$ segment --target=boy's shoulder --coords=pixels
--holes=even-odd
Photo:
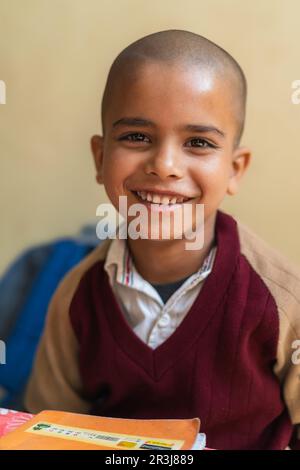
[[[236,219],[240,243],[241,251],[253,266],[257,269],[264,275],[281,283],[281,279],[284,283],[288,279],[289,281],[300,285],[300,267],[295,263],[287,259],[287,257],[271,246],[246,225],[240,221]]]
[[[236,220],[238,233],[239,237],[241,254],[246,258],[252,267],[264,282],[267,286],[275,301],[280,311],[284,313],[291,323],[295,324],[295,322],[299,324],[300,316],[300,268],[294,263],[290,261],[282,254],[267,243],[250,228],[246,225],[238,220]]]

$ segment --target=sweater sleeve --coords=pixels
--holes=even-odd
[[[36,413],[46,409],[70,411],[84,413],[89,411],[90,405],[82,399],[82,387],[77,362],[78,348],[75,336],[72,330],[69,318],[69,300],[65,293],[63,284],[55,293],[50,304],[44,331],[39,344],[35,359],[33,370],[27,386],[25,397],[25,408],[32,413]]]
[[[280,332],[277,355],[277,363],[275,364],[274,371],[281,383],[282,387],[283,397],[289,411],[291,420],[295,427],[292,439],[289,445],[291,449],[300,450],[300,326],[299,322],[300,318],[300,305],[295,302],[294,307],[297,313],[287,312],[281,309],[280,314]]]
[[[61,282],[53,296],[49,306],[45,326],[37,351],[32,372],[26,389],[24,405],[29,412],[36,413],[46,409],[50,409],[82,413],[86,413],[90,411],[91,404],[84,399],[83,388],[79,371],[78,356],[78,344],[70,320],[69,311],[71,302],[81,278],[88,268],[99,260],[105,258],[109,245],[109,240],[95,249],[74,268],[69,272]]]
[[[277,348],[277,358],[274,368],[274,372],[280,383],[282,391],[282,395],[289,413],[291,421],[294,426],[294,430],[293,437],[289,446],[293,449],[300,449],[300,335],[300,271],[298,266],[296,266],[279,253],[270,247],[247,227],[240,223],[239,230],[241,245],[241,250],[267,287],[277,306],[278,311],[279,333]]]

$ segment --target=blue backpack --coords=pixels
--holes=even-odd
[[[31,249],[17,260],[4,276],[0,283],[0,339],[5,343],[5,363],[0,365],[0,407],[23,410],[22,396],[30,374],[36,350],[44,325],[45,318],[50,300],[60,281],[68,271],[82,260],[100,241],[93,238],[80,240],[70,239],[61,239],[49,244]]]

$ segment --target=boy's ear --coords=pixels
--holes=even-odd
[[[103,183],[102,171],[103,155],[103,137],[99,135],[93,135],[91,139],[91,149],[93,154],[95,166],[96,168],[96,179],[99,184]]]
[[[239,187],[239,183],[241,179],[248,167],[251,159],[251,152],[249,148],[245,147],[239,147],[234,150],[233,154],[232,165],[232,170],[229,181],[227,192],[229,195],[233,195],[237,193]]]

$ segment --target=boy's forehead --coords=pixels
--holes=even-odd
[[[111,97],[107,115],[107,124],[111,125],[115,120],[128,116],[147,115],[147,118],[160,122],[166,121],[170,122],[186,118],[194,119],[199,116],[211,120],[218,121],[218,125],[224,123],[227,127],[232,119],[232,99],[229,79],[222,80],[215,71],[208,68],[187,67],[182,64],[168,65],[157,62],[147,64],[135,69],[126,71],[114,84],[111,91]]]

